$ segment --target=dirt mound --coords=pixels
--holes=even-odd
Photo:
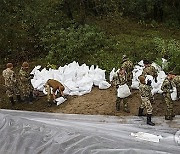
[[[130,107],[130,113],[126,113],[122,111],[122,106],[120,111],[118,113],[115,109],[116,92],[114,87],[110,87],[109,89],[104,90],[100,90],[96,87],[93,87],[91,93],[81,96],[68,96],[68,100],[62,104],[58,106],[54,105],[52,107],[48,107],[47,104],[46,100],[46,96],[38,97],[40,98],[36,99],[32,105],[23,103],[16,103],[15,107],[12,109],[19,110],[37,111],[42,112],[54,112],[58,113],[59,112],[64,113],[77,114],[98,115],[113,115],[120,116],[137,115],[138,109],[140,105],[141,101],[138,90],[134,90],[132,91],[132,95],[128,98],[128,102]],[[163,99],[162,95],[158,94],[154,95],[155,99],[153,106],[154,110],[152,115],[164,115],[166,107],[165,103]],[[0,90],[1,99],[0,100],[0,108],[7,109],[11,109],[11,105],[9,104],[5,94],[5,90],[6,89],[2,88]],[[174,106],[175,112],[176,114],[180,114],[180,101],[174,101]],[[2,87],[2,82],[1,81],[1,86]]]

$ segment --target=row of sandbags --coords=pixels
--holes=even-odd
[[[45,89],[44,86],[48,79],[54,79],[59,81],[64,85],[65,89],[64,94],[67,95],[80,95],[78,96],[91,92],[93,85],[99,87],[99,89],[106,89],[110,87],[111,85],[106,81],[105,76],[105,70],[100,69],[97,65],[96,67],[93,65],[90,67],[85,64],[79,65],[77,61],[76,63],[75,61],[71,63],[62,67],[60,67],[57,69],[50,69],[48,70],[45,68],[42,69],[41,66],[37,66],[32,70],[31,74],[34,74],[34,78],[31,81],[32,84],[34,88],[40,91],[44,91],[45,93]]]

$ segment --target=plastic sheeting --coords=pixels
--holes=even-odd
[[[146,125],[146,117],[119,117],[111,116],[89,115],[80,115],[56,114],[35,112],[4,110],[0,110],[0,153],[3,154],[52,154],[115,154],[119,153],[132,154],[152,154],[156,153],[161,154],[169,153],[176,154],[180,153],[179,137],[180,131],[180,117],[178,116],[172,121],[165,121],[163,117],[153,117],[153,122],[155,122],[156,126],[152,126]],[[147,134],[162,136],[158,143],[143,140],[130,135],[133,133],[137,135],[138,131]]]

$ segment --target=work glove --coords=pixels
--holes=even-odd
[[[151,86],[152,81],[151,80],[147,80],[147,85],[150,86]]]

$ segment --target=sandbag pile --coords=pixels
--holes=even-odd
[[[91,92],[93,85],[99,87],[99,89],[106,89],[110,87],[111,85],[106,81],[105,76],[105,70],[100,69],[97,65],[96,67],[93,65],[90,67],[85,64],[84,64],[80,66],[77,61],[76,63],[75,61],[71,63],[62,67],[60,67],[57,69],[52,69],[46,70],[48,69],[44,68],[40,71],[41,66],[37,66],[32,70],[31,74],[34,74],[34,78],[31,81],[32,84],[34,88],[40,91],[44,91],[44,86],[48,79],[54,79],[60,82],[64,85],[65,88],[64,93],[66,95],[80,95],[78,96]]]

